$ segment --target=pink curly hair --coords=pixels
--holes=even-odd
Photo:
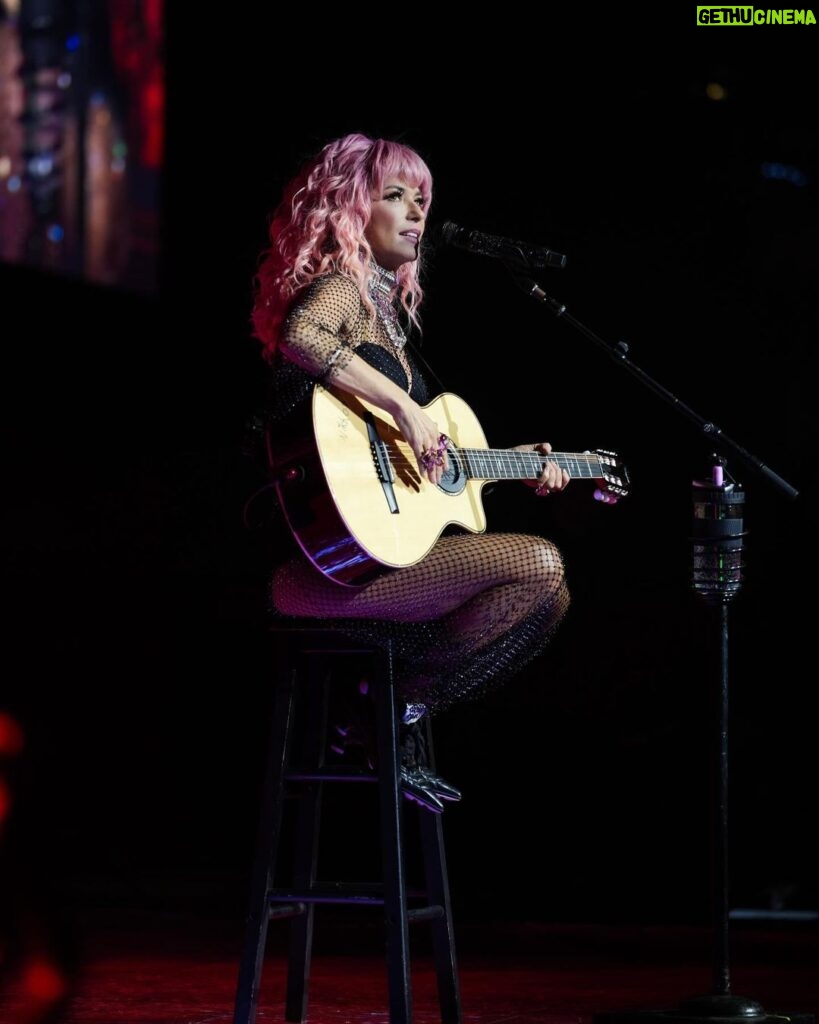
[[[296,295],[316,278],[327,273],[341,273],[353,279],[367,308],[374,317],[375,311],[366,287],[374,272],[369,265],[373,254],[363,234],[370,217],[373,192],[379,192],[390,177],[400,178],[421,191],[429,204],[433,182],[427,165],[415,151],[403,144],[353,133],[327,144],[285,187],[281,201],[272,214],[269,229],[270,246],[262,252],[254,281],[254,300],[251,318],[253,336],[262,342],[264,358],[272,361],[286,314]],[[418,280],[420,259],[402,265],[396,273],[397,292],[412,321],[419,326],[417,311],[424,294]]]

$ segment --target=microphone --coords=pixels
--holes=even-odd
[[[545,247],[522,242],[467,229],[447,220],[444,224],[432,226],[427,232],[434,244],[459,248],[476,254],[500,259],[526,269],[565,268],[567,256],[552,251]]]

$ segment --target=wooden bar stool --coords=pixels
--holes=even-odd
[[[307,1012],[315,907],[321,904],[382,905],[384,910],[390,1024],[412,1024],[409,924],[429,921],[442,1024],[460,1024],[462,1016],[441,815],[409,804],[418,814],[424,883],[421,889],[410,890],[406,878],[404,813],[407,805],[401,790],[398,707],[396,703],[393,650],[390,641],[382,647],[356,641],[328,623],[274,625],[277,668],[273,718],[244,945],[240,961],[233,1023],[255,1024],[270,920],[291,919],[284,1019],[303,1023]],[[325,783],[377,783],[382,876],[374,883],[318,880],[320,823]],[[376,770],[326,764],[331,687],[350,657],[368,665],[375,710],[378,760]],[[297,804],[293,829],[282,828],[285,799],[293,799]],[[429,766],[435,770],[429,717],[425,718]],[[286,884],[281,882],[282,863],[291,863]],[[292,835],[292,846],[283,851],[283,835]]]

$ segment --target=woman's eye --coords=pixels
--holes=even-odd
[[[387,200],[398,200],[403,199],[404,193],[400,191],[385,194],[384,199]],[[420,197],[414,200],[415,204],[421,208],[426,207],[427,203],[426,197]]]

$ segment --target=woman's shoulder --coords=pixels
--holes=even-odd
[[[331,296],[339,299],[357,303],[361,301],[361,295],[358,286],[352,277],[339,271],[332,271],[316,277],[308,284],[302,294],[306,297],[325,296]]]
[[[297,318],[322,314],[346,322],[354,322],[359,319],[364,309],[362,298],[355,281],[345,274],[338,272],[330,272],[318,276],[308,283],[292,300],[286,319],[291,323]]]

